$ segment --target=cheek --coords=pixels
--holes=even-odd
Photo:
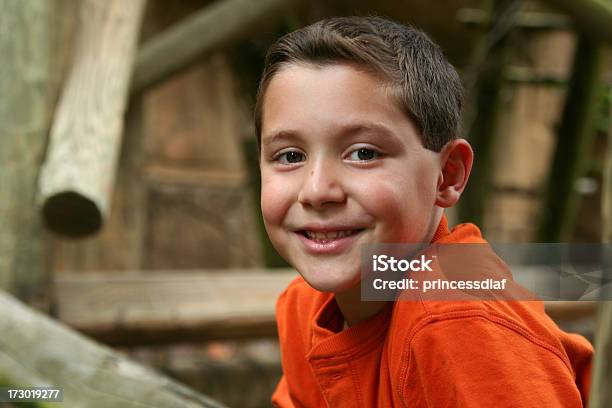
[[[414,172],[412,177],[403,174],[412,174],[409,172],[377,175],[365,182],[354,185],[355,190],[360,198],[360,203],[366,212],[386,225],[385,231],[395,234],[399,231],[417,231],[428,224],[435,202],[435,188],[427,174],[421,174]]]
[[[262,214],[266,227],[279,225],[283,220],[291,204],[291,192],[285,187],[286,185],[278,180],[262,178],[261,191],[261,206]]]
[[[410,211],[412,201],[410,188],[406,184],[405,180],[395,180],[392,178],[381,178],[368,189],[371,198],[368,202],[368,211],[380,218],[387,220],[396,220],[397,223],[401,222],[402,214]]]

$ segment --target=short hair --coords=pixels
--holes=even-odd
[[[322,66],[343,63],[354,64],[377,75],[390,86],[391,94],[402,109],[415,124],[425,148],[439,152],[447,142],[458,137],[460,129],[463,89],[459,76],[442,51],[423,31],[380,17],[353,17],[331,17],[284,35],[269,49],[265,59],[265,64],[257,94],[254,112],[258,146],[261,142],[263,100],[270,81],[283,67],[295,64],[308,63]]]

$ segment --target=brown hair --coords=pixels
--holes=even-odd
[[[356,64],[378,75],[389,84],[395,99],[418,128],[424,147],[437,152],[449,141],[457,137],[459,131],[462,102],[462,84],[456,71],[447,60],[439,47],[422,31],[379,17],[339,17],[326,19],[287,34],[279,39],[268,51],[255,105],[255,122],[258,144],[260,144],[263,101],[267,87],[275,74],[285,66],[292,64],[309,63],[319,65],[346,63]]]

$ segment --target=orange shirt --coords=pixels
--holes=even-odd
[[[317,292],[300,277],[292,282],[279,298],[277,304],[277,318],[284,374],[271,400],[277,407],[436,407],[581,407],[586,405],[593,348],[587,340],[578,335],[565,333],[545,314],[542,302],[536,301],[399,301],[391,304],[378,314],[342,331],[343,318],[332,294]],[[438,243],[485,242],[474,225],[463,224],[449,231],[444,217],[434,238]]]

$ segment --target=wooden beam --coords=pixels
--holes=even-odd
[[[608,286],[608,292],[603,294],[606,301],[601,302],[599,308],[598,325],[595,337],[595,346],[596,350],[589,407],[594,408],[606,408],[612,406],[612,300],[612,294]],[[612,123],[611,121],[608,136],[606,164],[604,173],[602,199],[603,242],[612,246]],[[612,267],[612,259],[607,259],[607,268]],[[612,118],[612,104],[610,110],[610,118]],[[610,94],[612,98],[612,89],[609,89]]]
[[[74,62],[56,111],[50,136],[50,143],[39,181],[39,193],[43,217],[47,225],[52,231],[65,236],[78,237],[93,233],[100,229],[109,211],[123,127],[123,120],[128,94],[129,79],[136,49],[136,45],[145,4],[145,0],[90,0],[81,2],[80,28],[76,35],[77,41]]]
[[[583,35],[578,37],[569,87],[566,98],[550,173],[548,177],[548,185],[538,235],[538,242],[555,242],[567,240],[573,226],[577,196],[574,189],[575,180],[583,173],[585,159],[593,142],[595,118],[601,97],[599,90],[603,64],[603,47],[599,42]]]
[[[292,0],[217,0],[178,24],[168,29],[142,45],[137,57],[134,70],[134,76],[131,87],[132,92],[138,92],[161,81],[182,69],[200,57],[218,49],[248,32],[253,30],[253,26],[265,18],[269,18],[277,12],[284,6],[290,4]]]
[[[57,302],[55,310],[59,319],[74,328],[104,343],[115,346],[133,346],[184,343],[199,343],[210,340],[222,340],[273,337],[277,335],[274,311],[276,298],[298,274],[292,269],[233,270],[223,269],[185,272],[173,271],[118,276],[110,274],[82,275],[61,275],[56,278],[54,285]],[[593,316],[595,312],[594,302],[546,302],[546,310],[553,319],[567,321]]]
[[[58,318],[70,326],[104,343],[115,346],[129,346],[180,343],[196,343],[216,339],[235,339],[273,337],[277,335],[274,308],[277,297],[297,274],[294,270],[283,269],[272,272],[247,270],[209,270],[190,273],[180,272],[161,272],[115,276],[108,274],[86,275],[60,275],[55,279],[56,311]]]
[[[581,30],[589,33],[601,41],[612,43],[612,2],[609,0],[544,0],[544,2],[563,11],[574,20]]]
[[[123,357],[105,346],[101,346],[45,316],[30,309],[8,294],[0,291],[0,333],[0,377],[10,384],[18,387],[47,385],[64,388],[64,406],[97,408],[108,407],[140,407],[144,406],[167,407],[194,407],[222,408],[222,405],[174,381]]]
[[[0,185],[2,189],[0,206],[0,287],[16,295],[29,303],[35,302],[45,308],[49,269],[45,262],[46,241],[35,204],[37,174],[40,170],[40,157],[44,154],[52,108],[52,96],[58,87],[52,80],[52,32],[62,24],[52,26],[52,15],[55,11],[53,5],[46,1],[26,1],[0,0],[0,54],[2,58],[0,65]]]

